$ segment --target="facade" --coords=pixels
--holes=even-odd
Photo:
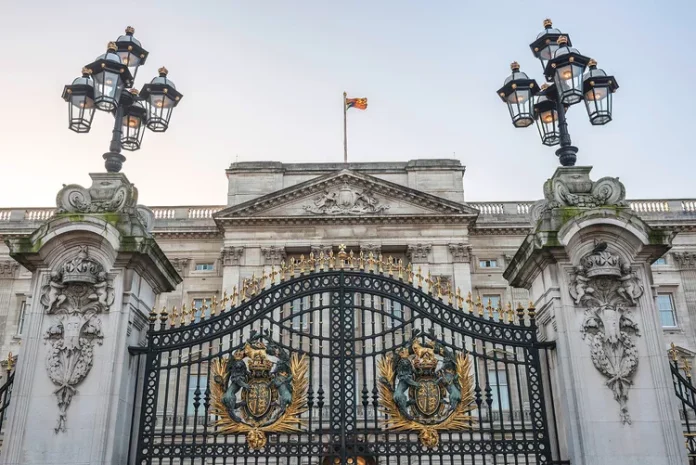
[[[403,163],[369,163],[285,164],[277,162],[234,162],[227,170],[228,186],[227,205],[150,207],[155,214],[154,236],[183,279],[175,291],[158,296],[157,307],[203,306],[203,300],[222,299],[224,291],[231,295],[235,286],[241,291],[244,279],[259,276],[285,261],[337,249],[343,243],[349,250],[399,259],[452,286],[494,305],[529,301],[527,290],[510,288],[502,274],[531,228],[530,209],[535,201],[485,202],[467,203],[464,195],[465,169],[458,160],[414,160]],[[651,200],[629,200],[630,208],[651,226],[676,231],[673,249],[651,266],[665,340],[676,343],[681,355],[692,359],[696,353],[696,199],[659,199]],[[20,355],[26,305],[31,274],[9,257],[7,247],[0,244],[0,359],[7,361],[8,354]],[[31,232],[54,214],[54,208],[0,209],[0,235],[2,239]]]
[[[558,291],[551,278],[525,276],[525,262],[545,271],[546,264],[532,254],[524,257],[530,233],[539,229],[539,210],[534,202],[467,202],[464,195],[465,169],[457,160],[414,160],[403,163],[285,164],[274,162],[234,162],[227,171],[228,193],[226,206],[150,207],[153,217],[142,220],[151,224],[156,243],[181,278],[181,283],[168,274],[167,283],[134,306],[141,307],[151,298],[154,309],[168,309],[161,323],[179,318],[189,323],[209,319],[215,305],[228,299],[255,295],[258,281],[288,269],[302,273],[304,265],[344,253],[413,271],[416,286],[423,280],[433,296],[471,296],[490,320],[504,319],[508,309],[526,305],[531,300],[542,304]],[[657,349],[667,359],[668,342],[674,342],[678,356],[690,361],[696,353],[696,200],[629,200],[627,211],[618,215],[646,225],[647,237],[669,236],[673,248],[654,245],[638,259],[651,262],[647,276],[640,275],[641,288],[653,289],[654,305],[640,305],[656,313],[640,323],[647,328],[651,317],[660,322],[662,336],[649,338],[664,346]],[[478,355],[475,368],[480,373],[490,401],[479,419],[510,427],[515,441],[515,424],[533,423],[535,381],[527,376],[529,368],[521,362],[523,349],[450,331],[450,344]],[[0,249],[0,357],[7,361],[9,353],[22,360],[23,341],[27,333],[27,308],[40,306],[32,300],[32,273],[10,258],[10,248],[18,255],[17,239],[38,230],[55,215],[53,208],[0,209],[0,236],[9,244]],[[210,385],[212,365],[189,352],[170,349],[167,371],[176,370],[178,383],[159,384],[160,399],[173,398],[174,411],[158,411],[152,427],[161,429],[163,438],[181,423],[189,432],[185,417],[198,410],[203,386]],[[274,315],[297,339],[278,337],[277,342],[312,352],[316,340],[333,338],[325,309],[324,294],[295,298],[274,310]],[[562,340],[569,324],[549,303],[539,313],[538,336],[541,342]],[[379,340],[396,348],[407,339],[402,331],[398,336],[389,317],[354,322],[357,334],[392,334]],[[360,301],[364,311],[406,319],[409,311],[387,297],[374,295]],[[251,336],[247,328],[197,348],[197,355],[228,350]],[[354,357],[355,383],[366,385],[377,378],[374,355]],[[561,429],[579,427],[578,438],[593,420],[565,411],[565,400],[558,402]],[[127,320],[129,345],[146,347],[148,342],[143,320]],[[331,384],[329,355],[319,346],[317,387]],[[356,412],[365,425],[376,420],[365,406],[376,394],[363,390],[364,406]],[[578,307],[588,287],[575,280],[570,293]],[[553,448],[575,457],[573,440],[561,438]],[[328,404],[308,416],[320,423],[335,413]],[[632,286],[633,280],[621,265],[607,271]],[[623,206],[622,199],[607,199],[603,205]],[[607,451],[598,449],[603,459],[578,463],[605,463]],[[471,441],[483,440],[484,432],[469,435]],[[629,308],[641,295],[628,295]],[[643,369],[641,376],[660,371]],[[597,231],[598,237],[608,234],[608,229]],[[579,349],[571,348],[564,353],[579,353]],[[669,421],[664,421],[663,431],[669,430]],[[615,393],[620,405],[626,399]],[[679,455],[667,447],[665,454]],[[583,444],[583,455],[592,448]],[[586,378],[598,375],[589,370]]]

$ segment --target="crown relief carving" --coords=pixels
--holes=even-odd
[[[591,348],[591,357],[594,367],[607,379],[606,384],[611,390],[620,407],[620,418],[623,424],[631,424],[631,418],[628,412],[628,393],[638,366],[638,353],[634,337],[640,336],[640,331],[631,311],[638,303],[638,299],[644,294],[644,288],[631,266],[609,250],[606,242],[595,243],[593,251],[583,257],[574,271],[569,290],[576,306],[586,308],[581,330],[582,336]]]
[[[73,256],[51,272],[48,282],[41,290],[40,302],[48,315],[52,324],[44,335],[45,342],[51,345],[46,360],[46,368],[50,379],[57,387],[55,394],[58,400],[59,416],[55,429],[56,433],[66,431],[67,411],[73,398],[78,393],[77,387],[86,377],[94,364],[94,345],[102,343],[103,337],[101,320],[99,315],[108,311],[114,300],[114,290],[109,281],[107,273],[99,262],[89,256],[87,246],[79,246]]]

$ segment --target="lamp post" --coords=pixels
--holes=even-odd
[[[68,103],[69,115],[69,129],[79,133],[86,133],[90,131],[96,109],[114,114],[114,124],[109,151],[103,155],[107,172],[119,173],[126,158],[121,154],[121,150],[138,151],[141,147],[145,126],[154,132],[163,132],[167,130],[173,109],[183,96],[176,88],[173,82],[167,78],[168,70],[163,67],[159,69],[159,75],[138,92],[134,87],[134,81],[138,68],[147,61],[148,53],[134,36],[134,29],[129,26],[123,35],[114,42],[110,42],[105,53],[83,68],[81,77],[76,78],[71,84],[65,86],[62,97]]]
[[[504,81],[504,85],[497,91],[500,98],[507,104],[514,127],[528,127],[535,121],[543,144],[549,146],[561,145],[556,153],[562,166],[575,166],[578,148],[572,145],[567,123],[566,114],[571,106],[584,101],[591,125],[604,125],[612,120],[612,94],[619,88],[616,79],[597,67],[597,62],[579,53],[572,45],[569,36],[554,28],[550,19],[546,19],[543,24],[545,28],[530,45],[533,55],[540,60],[547,83],[539,87],[536,81],[520,71],[520,66],[516,61],[511,64],[512,74]]]

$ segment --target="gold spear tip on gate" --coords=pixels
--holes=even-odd
[[[10,352],[8,353],[7,364],[7,371],[9,374],[12,370],[14,365],[13,355],[12,352]]]
[[[686,358],[682,357],[682,368],[688,378],[691,378],[691,368],[692,368],[689,362]]]
[[[675,344],[672,342],[670,345],[669,354],[672,360],[676,362],[677,360],[677,350]]]
[[[529,301],[529,303],[527,309],[527,314],[528,314],[530,319],[534,319],[535,317],[535,310],[536,310],[532,301]]]
[[[161,325],[161,327],[164,327],[165,323],[166,323],[168,318],[168,314],[166,308],[164,306],[159,314],[159,318]]]

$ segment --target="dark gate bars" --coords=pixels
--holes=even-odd
[[[396,262],[381,259],[318,260],[296,263],[244,284],[242,291],[219,303],[226,310],[215,316],[215,306],[197,322],[189,323],[185,312],[180,316],[175,309],[152,314],[148,345],[135,356],[144,360],[144,387],[137,402],[143,405],[139,421],[134,419],[133,438],[140,438],[132,453],[137,464],[211,463],[222,464],[325,464],[387,463],[560,464],[552,386],[548,370],[552,344],[537,341],[534,309],[491,309],[465,298],[449,289],[443,294],[438,282]],[[307,420],[308,430],[298,433],[269,434],[267,447],[259,451],[250,450],[243,435],[219,435],[210,412],[210,362],[241,347],[252,330],[268,330],[272,341],[284,349],[308,355],[310,363],[309,411],[302,416]],[[383,429],[385,418],[378,408],[376,361],[409,340],[417,329],[422,343],[429,332],[450,350],[466,353],[472,359],[476,401],[471,431],[445,431],[435,449],[424,448],[415,433],[387,432]]]

